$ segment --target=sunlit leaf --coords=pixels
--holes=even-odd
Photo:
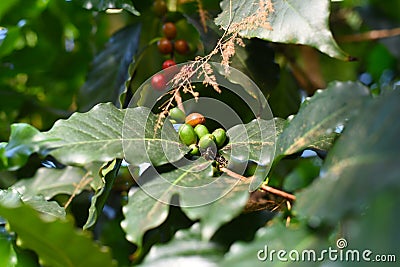
[[[28,179],[24,179],[19,181],[11,187],[17,191],[25,197],[31,197],[36,195],[40,195],[44,196],[47,200],[53,197],[58,194],[66,194],[70,195],[77,189],[76,187],[80,181],[85,175],[86,171],[82,168],[68,166],[64,169],[56,169],[40,168],[33,177]],[[81,188],[74,193],[78,194],[85,188]]]
[[[125,219],[122,223],[123,228],[127,234],[127,239],[140,246],[142,241],[142,237],[146,231],[155,227],[164,222],[168,214],[168,203],[174,205],[179,205],[186,214],[192,219],[200,219],[203,238],[209,239],[220,226],[239,214],[246,203],[248,196],[248,185],[238,183],[237,179],[223,175],[219,177],[213,177],[213,174],[211,162],[200,158],[198,162],[194,162],[169,172],[160,174],[153,168],[149,168],[139,179],[139,183],[141,180],[150,181],[143,185],[138,189],[131,189],[128,204],[123,209]],[[227,210],[221,213],[221,209]]]
[[[363,106],[370,98],[369,89],[359,83],[349,82],[335,82],[330,84],[325,90],[318,90],[314,96],[306,100],[302,104],[298,113],[293,118],[289,118],[289,122],[278,139],[277,144],[277,156],[288,155],[298,152],[308,147],[319,148],[326,148],[328,140],[334,141],[331,137],[337,127],[343,127],[346,123],[350,119],[359,112],[359,108]]]
[[[69,119],[57,121],[51,129],[43,135],[50,139],[55,140],[47,145],[46,152],[50,154],[65,164],[76,164],[83,165],[95,161],[107,161],[116,158],[122,158],[122,142],[121,131],[123,123],[124,113],[108,102],[107,104],[99,104],[86,113],[74,113]]]
[[[46,137],[35,128],[28,124],[22,123],[19,123],[11,125],[11,133],[10,138],[8,143],[5,147],[5,152],[3,152],[8,161],[7,166],[9,170],[13,170],[17,169],[25,164],[31,154],[39,151],[40,148],[46,140]]]
[[[310,1],[292,0],[281,1],[279,0],[273,0],[272,4],[274,11],[268,15],[268,20],[272,29],[261,26],[254,29],[244,30],[240,32],[241,36],[250,38],[255,37],[274,42],[310,45],[331,56],[344,60],[350,60],[349,56],[341,50],[335,41],[329,28],[328,21],[330,13],[330,1],[326,0],[314,0]],[[243,21],[248,17],[256,15],[259,9],[261,1],[256,0],[234,1],[225,0],[221,2],[222,11],[215,21],[217,25],[221,26],[225,29],[233,23],[239,23]],[[262,7],[260,11],[265,12],[266,8]]]

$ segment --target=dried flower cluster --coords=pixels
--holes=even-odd
[[[192,83],[192,79],[196,76],[198,78],[203,77],[203,84],[213,87],[213,89],[219,93],[221,92],[210,64],[208,63],[214,55],[221,54],[221,65],[223,65],[225,70],[225,74],[229,73],[230,60],[235,54],[235,44],[244,47],[245,45],[240,35],[241,32],[261,28],[272,30],[271,26],[268,20],[269,15],[274,11],[271,0],[260,0],[256,12],[238,22],[232,22],[232,16],[229,17],[231,22],[225,30],[223,35],[218,41],[215,47],[208,55],[201,57],[196,57],[194,61],[184,66],[174,77],[170,82],[170,83],[174,89],[170,91],[171,97],[167,102],[162,105],[158,120],[156,125],[156,129],[162,127],[162,120],[168,115],[168,111],[173,105],[173,101],[175,100],[178,106],[183,109],[180,96],[180,92],[189,93],[197,100],[199,95]],[[202,7],[201,0],[198,0],[199,7]],[[232,6],[232,0],[230,0],[230,6]],[[232,8],[230,8],[230,14],[232,14]],[[206,24],[202,21],[203,26]]]

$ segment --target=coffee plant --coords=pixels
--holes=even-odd
[[[259,0],[147,0],[1,0],[0,9],[0,266],[294,266],[395,266],[400,259],[399,240],[400,141],[400,88],[400,30],[399,1]]]

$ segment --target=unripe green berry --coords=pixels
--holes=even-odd
[[[198,148],[197,144],[192,144],[188,147],[192,150],[189,151],[189,154],[193,156],[200,155],[199,146]]]
[[[214,143],[215,146],[215,137],[211,134],[207,134],[200,138],[199,143],[199,148],[203,150],[207,149],[208,147],[212,147]]]
[[[182,124],[179,129],[178,132],[180,140],[186,145],[188,145],[195,144],[197,141],[197,136],[195,132],[194,131],[193,127],[188,124]]]
[[[203,124],[199,124],[195,126],[194,130],[197,135],[200,140],[204,135],[209,134],[209,132],[206,126],[202,125]]]
[[[169,115],[171,119],[176,121],[178,123],[183,123],[185,120],[186,115],[185,114],[182,110],[176,107],[174,107],[169,111]]]
[[[214,131],[213,132],[212,134],[215,138],[215,142],[218,148],[222,147],[226,140],[226,131],[224,129],[220,128],[219,128]]]

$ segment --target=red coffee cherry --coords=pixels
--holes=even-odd
[[[189,47],[187,42],[185,41],[187,40],[180,39],[178,40],[176,40],[174,46],[175,50],[180,54],[184,55],[185,54],[189,51]]]
[[[170,54],[173,50],[173,46],[171,42],[171,41],[164,37],[160,39],[157,44],[159,51],[163,54]]]
[[[164,61],[162,65],[162,69],[166,69],[168,68],[176,65],[176,62],[174,60],[170,59],[169,59],[165,61]]]
[[[164,75],[159,73],[153,76],[151,80],[151,86],[156,90],[161,91],[165,89],[167,85],[167,81]]]
[[[170,40],[175,39],[175,38],[177,34],[177,30],[175,24],[171,22],[167,22],[162,26],[162,30],[165,37]]]

